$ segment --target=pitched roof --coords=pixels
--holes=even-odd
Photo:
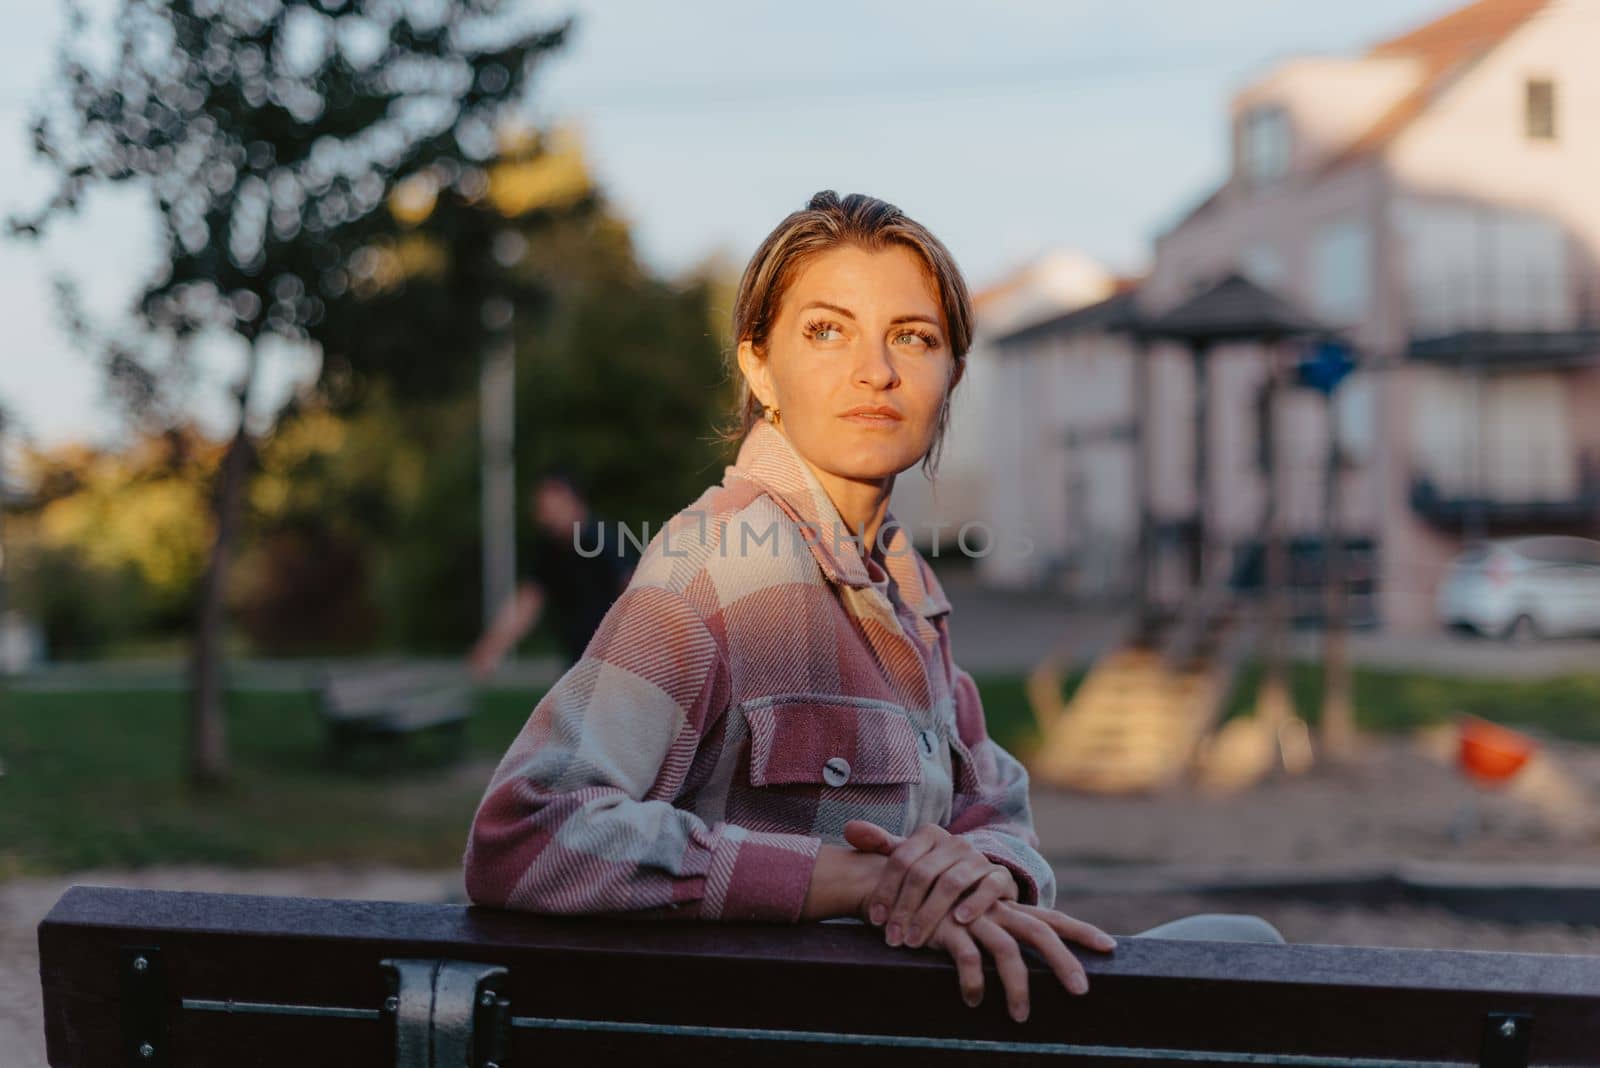
[[[1140,324],[1139,330],[1147,336],[1173,338],[1192,341],[1219,342],[1235,340],[1258,340],[1329,332],[1325,327],[1289,300],[1258,285],[1240,274],[1230,274],[1191,296],[1177,306]]]
[[[1551,0],[1478,0],[1428,23],[1375,44],[1365,54],[1368,58],[1417,60],[1423,69],[1417,85],[1403,96],[1358,137],[1324,163],[1321,170],[1329,170],[1380,151],[1427,109],[1434,98],[1455,76],[1496,47],[1515,30],[1550,4]],[[1178,229],[1218,204],[1231,179],[1223,182],[1171,227]]]
[[[1032,342],[1041,337],[1076,334],[1126,331],[1134,329],[1140,321],[1137,300],[1137,289],[1134,285],[1121,286],[1112,296],[1096,303],[1072,310],[1013,331],[995,339],[995,344],[1003,347]]]
[[[1422,75],[1417,84],[1360,136],[1329,162],[1330,167],[1373,153],[1393,141],[1396,136],[1425,111],[1436,95],[1466,68],[1484,56],[1527,21],[1549,5],[1550,0],[1479,0],[1424,25],[1376,44],[1365,54],[1370,58],[1404,58],[1420,62]]]

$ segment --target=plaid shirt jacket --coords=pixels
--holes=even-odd
[[[751,430],[724,476],[652,537],[629,585],[612,607],[582,655],[540,700],[499,764],[475,813],[464,856],[465,888],[475,903],[546,913],[620,912],[712,920],[798,921],[821,843],[840,844],[845,821],[859,817],[904,835],[931,818],[1013,872],[1022,902],[1054,906],[1055,881],[1032,826],[1026,769],[987,735],[979,693],[970,675],[953,664],[947,624],[950,605],[930,568],[889,514],[880,538],[883,559],[863,555],[819,482],[782,433],[763,421]]]

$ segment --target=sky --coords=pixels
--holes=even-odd
[[[567,45],[536,72],[526,107],[535,121],[576,123],[595,174],[611,203],[631,223],[640,254],[659,273],[676,274],[716,253],[741,266],[773,225],[820,189],[867,193],[891,201],[942,237],[976,290],[1049,248],[1077,248],[1122,274],[1145,268],[1154,237],[1210,191],[1226,172],[1228,97],[1282,59],[1303,54],[1349,54],[1458,6],[1448,0],[1346,0],[1337,4],[1284,3],[1279,0],[984,0],[809,0],[805,5],[744,0],[580,0],[557,5],[527,0],[523,6],[537,18],[575,20]],[[108,443],[125,429],[101,390],[98,368],[61,331],[52,294],[55,278],[71,277],[104,327],[115,329],[152,260],[153,218],[136,189],[101,191],[41,245],[0,239],[0,402],[31,441],[47,446],[75,439]],[[32,107],[51,78],[61,23],[57,4],[0,0],[0,217],[38,206],[50,187],[31,150],[27,126]],[[242,364],[241,352],[220,345],[204,354],[189,399],[191,412],[213,433],[228,431],[227,386]],[[266,362],[261,401],[269,409],[317,365],[309,354],[285,351]],[[116,0],[96,0],[90,8],[109,12]]]

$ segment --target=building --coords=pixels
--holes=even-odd
[[[1338,525],[1344,539],[1373,546],[1375,617],[1397,626],[1427,623],[1442,570],[1467,539],[1534,531],[1600,532],[1600,200],[1600,0],[1482,0],[1352,57],[1304,57],[1285,62],[1236,94],[1231,104],[1232,170],[1222,185],[1157,240],[1151,273],[1136,291],[996,338],[997,363],[1017,362],[1048,395],[1048,425],[1038,426],[1020,499],[1063,494],[1072,587],[1084,593],[1130,588],[1142,508],[1153,528],[1158,587],[1170,591],[1197,513],[1196,484],[1207,485],[1208,538],[1236,556],[1260,537],[1267,493],[1261,457],[1261,403],[1271,360],[1294,361],[1290,344],[1227,343],[1209,353],[1203,398],[1195,397],[1195,360],[1183,346],[1140,335],[1136,329],[1231,273],[1245,277],[1352,340],[1361,365],[1335,396],[1341,450]],[[1327,418],[1320,395],[1293,387],[1275,392],[1273,462],[1283,525],[1291,537],[1316,540],[1323,531]],[[1205,479],[1194,470],[1197,399],[1205,401]],[[1042,581],[1050,570],[1037,560],[1026,581]],[[1149,469],[1136,479],[1141,447]]]

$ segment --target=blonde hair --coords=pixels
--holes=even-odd
[[[732,350],[727,354],[728,372],[737,384],[732,419],[721,434],[725,441],[740,441],[763,416],[760,400],[752,393],[737,364],[737,346],[749,340],[759,356],[765,357],[769,332],[778,315],[784,297],[802,265],[811,257],[838,248],[855,246],[874,253],[896,244],[911,249],[924,263],[937,292],[953,357],[959,369],[970,347],[973,315],[968,287],[951,253],[931,232],[888,202],[862,194],[839,195],[826,189],[812,196],[804,209],[791,213],[765,238],[748,263],[739,282],[732,313]],[[923,468],[930,477],[934,474],[949,418],[949,397],[947,393]]]

